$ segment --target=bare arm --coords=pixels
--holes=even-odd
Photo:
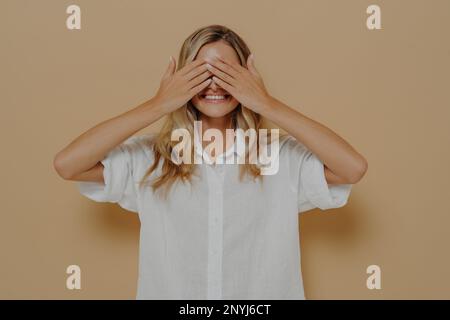
[[[236,63],[217,57],[206,60],[212,65],[208,67],[214,74],[213,80],[230,93],[245,106],[271,120],[289,133],[313,153],[318,156],[324,164],[324,173],[328,184],[353,184],[359,181],[366,172],[368,165],[366,159],[360,154],[346,141],[327,127],[291,108],[268,94],[261,76],[254,65],[253,55],[250,55],[247,60],[248,69]]]
[[[103,182],[103,166],[101,161],[108,152],[138,131],[150,125],[166,114],[178,109],[209,84],[211,74],[207,69],[203,60],[199,59],[188,64],[176,72],[175,60],[171,57],[169,65],[162,79],[160,88],[153,98],[120,115],[100,123],[82,134],[55,155],[53,163],[55,170],[63,179],[70,180]]]
[[[263,116],[266,116],[288,132],[322,160],[325,166],[325,175],[326,179],[329,184],[337,184],[346,183],[353,184],[358,182],[366,172],[368,164],[365,158],[360,154],[347,142],[329,128],[291,108],[276,99],[271,97],[262,112]]]
[[[100,123],[82,134],[73,141],[56,155],[54,159],[54,165],[55,169],[61,177],[68,180],[91,181],[103,182],[103,166],[100,162],[108,152],[138,131],[146,127],[161,118],[164,114],[164,110],[152,100],[148,100],[135,108],[115,117]]]

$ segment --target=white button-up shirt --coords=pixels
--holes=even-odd
[[[300,266],[300,256],[298,214],[314,208],[327,209],[340,207],[346,204],[351,190],[351,184],[328,185],[325,179],[323,163],[303,145],[291,136],[280,137],[279,170],[275,175],[264,175],[262,183],[247,176],[239,182],[239,164],[197,164],[198,174],[192,177],[192,184],[176,181],[166,201],[152,193],[150,186],[138,189],[138,183],[154,160],[150,147],[156,135],[152,133],[130,138],[109,152],[102,161],[105,184],[93,182],[77,182],[81,194],[95,201],[117,203],[126,210],[138,213],[141,224],[139,254],[139,273],[137,299],[305,299]],[[225,158],[237,153],[236,143],[221,156]],[[155,178],[161,171],[162,161],[150,177]],[[197,153],[202,151],[199,141],[195,141]],[[238,134],[236,139],[243,139]]]

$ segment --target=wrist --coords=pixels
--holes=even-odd
[[[274,111],[275,107],[274,107],[277,101],[275,98],[268,94],[262,102],[259,108],[259,112],[262,116],[267,117],[269,117],[273,109]]]
[[[154,97],[148,100],[147,100],[137,107],[136,110],[139,115],[140,118],[144,121],[149,121],[153,122],[164,116],[166,113],[164,106]]]
[[[157,96],[155,96],[145,102],[146,108],[149,111],[153,113],[164,115],[167,113],[167,109],[166,107]]]

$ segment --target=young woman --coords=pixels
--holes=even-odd
[[[137,299],[305,299],[300,269],[298,213],[315,208],[325,209],[341,207],[346,204],[352,185],[358,182],[367,170],[367,161],[345,141],[330,129],[284,104],[268,93],[247,45],[235,32],[223,26],[211,25],[197,30],[186,39],[181,49],[177,65],[172,57],[156,94],[146,102],[118,116],[98,124],[78,137],[55,156],[54,167],[63,179],[76,181],[82,194],[95,201],[117,203],[128,211],[137,212],[141,221],[139,276]],[[211,158],[209,163],[174,163],[172,153],[179,142],[172,139],[173,130],[184,129],[194,137],[214,128],[226,136],[226,129],[260,131],[266,127],[264,118],[288,132],[279,139],[278,168],[275,174],[263,175],[259,164],[247,161],[243,164],[220,164],[219,160],[239,154],[238,143],[248,144],[245,136],[237,134],[223,141],[224,153],[202,150],[209,142],[196,138],[190,146],[191,154],[200,150],[200,155]],[[167,119],[159,134],[132,135],[166,115]],[[201,130],[193,124],[201,120]],[[250,148],[246,148],[243,156],[248,156]]]

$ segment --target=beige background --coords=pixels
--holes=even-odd
[[[1,165],[2,169],[0,241],[0,298],[56,299],[135,299],[137,275],[139,223],[137,216],[113,204],[96,203],[81,196],[74,183],[60,179],[51,166],[54,155],[75,137],[99,122],[123,112],[151,97],[155,93],[170,54],[177,56],[183,40],[197,27],[217,23],[231,27],[245,39],[255,54],[255,61],[272,95],[328,126],[345,138],[369,160],[369,171],[363,180],[355,186],[347,206],[326,212],[315,210],[303,215],[300,222],[305,292],[308,299],[381,299],[450,298],[449,206],[450,70],[450,2],[446,0],[420,1],[247,1],[97,1],[2,0],[0,6]],[[74,2],[82,8],[82,30],[70,31],[65,28],[66,7]],[[70,291],[65,288],[66,266],[77,263],[82,269],[82,290]],[[365,25],[367,5],[377,3],[382,9],[382,31],[369,31]],[[382,269],[382,290],[366,289],[366,267],[377,263]],[[141,132],[157,130],[159,123]]]

